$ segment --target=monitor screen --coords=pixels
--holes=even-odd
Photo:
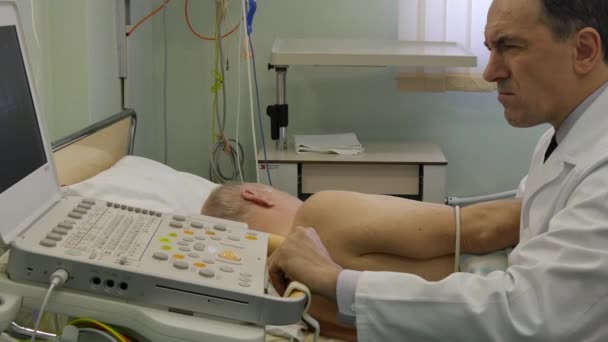
[[[47,163],[41,132],[37,118],[18,38],[16,26],[0,26],[0,175],[0,194]]]

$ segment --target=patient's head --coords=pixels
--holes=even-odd
[[[290,231],[293,218],[296,212],[302,203],[299,199],[287,193],[266,185],[253,183],[246,183],[242,184],[232,184],[222,185],[213,190],[205,202],[201,210],[201,214],[226,219],[248,223],[250,228],[278,235],[284,236]]]

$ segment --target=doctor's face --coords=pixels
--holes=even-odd
[[[503,105],[505,118],[513,127],[530,127],[544,123],[550,123],[556,128],[569,112],[568,104],[569,86],[575,83],[572,59],[574,47],[569,40],[559,41],[554,37],[549,27],[543,20],[541,0],[494,0],[489,12],[485,33],[486,44],[491,53],[490,59],[484,73],[484,77],[488,82],[497,82],[498,92],[498,101]]]

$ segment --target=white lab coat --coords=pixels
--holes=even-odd
[[[520,242],[509,257],[509,266],[506,272],[497,271],[485,276],[462,273],[456,273],[439,282],[428,282],[414,275],[383,272],[364,272],[357,286],[354,307],[356,314],[359,341],[585,341],[608,341],[608,109],[608,90],[603,92],[578,120],[547,162],[543,163],[544,153],[553,133],[553,128],[541,138],[533,155],[524,194],[521,221]]]

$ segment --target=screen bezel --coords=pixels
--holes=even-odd
[[[0,26],[16,26],[17,35],[30,91],[43,143],[47,162],[30,174],[0,194],[0,216],[3,220],[0,224],[0,240],[7,245],[11,242],[35,220],[54,203],[59,199],[59,185],[53,161],[53,157],[37,97],[37,90],[33,86],[32,73],[30,67],[22,28],[18,18],[18,12],[17,5],[11,1],[0,0]]]

